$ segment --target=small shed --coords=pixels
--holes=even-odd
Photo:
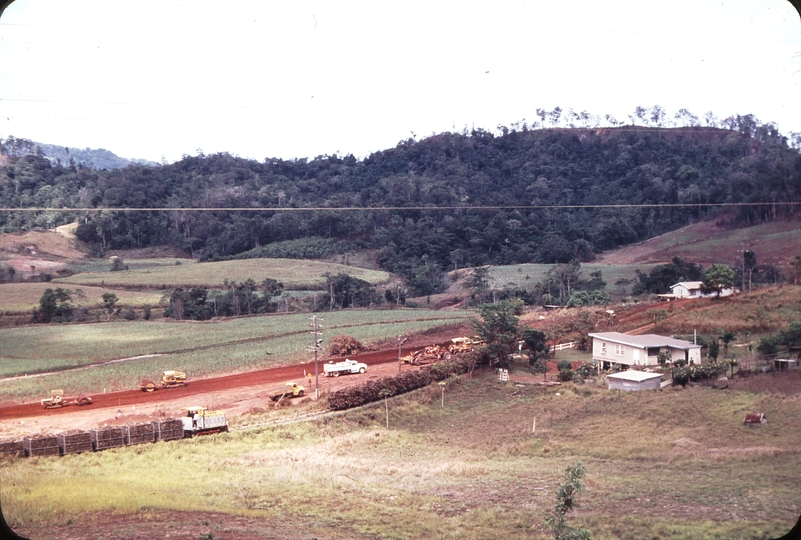
[[[762,413],[753,413],[751,414],[747,414],[744,421],[744,424],[749,425],[764,425],[767,421],[767,417]]]
[[[607,376],[608,382],[608,389],[612,390],[633,391],[659,389],[661,384],[661,374],[632,370],[628,370],[622,372],[611,374]]]
[[[783,371],[788,369],[797,367],[798,363],[797,359],[774,359],[774,368],[778,371]]]

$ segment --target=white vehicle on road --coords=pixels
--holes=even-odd
[[[367,369],[367,365],[364,363],[358,362],[354,360],[347,359],[344,361],[335,363],[331,361],[328,363],[324,364],[324,371],[327,377],[328,376],[338,377],[341,373],[365,373]]]

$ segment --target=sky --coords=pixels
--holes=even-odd
[[[517,122],[537,120],[536,109],[570,109],[627,120],[637,106],[662,106],[671,116],[682,107],[701,117],[710,110],[719,118],[753,113],[761,122],[774,122],[782,133],[801,132],[801,18],[787,0],[676,0],[668,2],[573,0],[460,1],[201,0],[15,0],[0,17],[0,138],[12,136],[60,146],[107,149],[122,157],[173,163],[183,156],[223,152],[260,161],[269,158],[291,159],[336,154],[362,158],[411,138],[421,139],[435,133],[480,128],[490,131]]]

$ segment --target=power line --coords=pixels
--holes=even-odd
[[[551,210],[653,208],[707,208],[722,207],[729,208],[779,205],[784,206],[800,206],[801,201],[785,201],[779,202],[700,203],[661,203],[558,205],[524,205],[422,206],[343,207],[74,207],[70,208],[42,207],[0,207],[0,212],[321,212],[326,211],[349,212],[417,211],[494,210]]]

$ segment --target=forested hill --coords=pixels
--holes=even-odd
[[[0,170],[1,207],[109,208],[244,207],[254,211],[190,211],[126,212],[102,210],[75,212],[0,212],[0,227],[5,231],[56,225],[80,218],[79,236],[102,249],[172,243],[206,259],[241,256],[317,257],[349,249],[374,248],[381,267],[402,274],[417,293],[435,292],[441,270],[468,265],[591,260],[596,252],[652,237],[718,211],[708,203],[761,203],[739,208],[737,217],[744,222],[782,218],[798,211],[790,202],[801,201],[801,157],[772,126],[747,124],[742,129],[630,127],[521,130],[440,134],[418,141],[410,139],[360,161],[352,156],[321,156],[311,160],[267,159],[262,163],[225,154],[189,156],[174,164],[155,167],[132,165],[119,170],[101,171],[57,165],[35,155],[13,158]],[[547,208],[566,205],[663,205],[606,209]],[[406,210],[343,210],[380,207],[410,207]],[[538,206],[546,208],[503,209],[510,206]],[[470,209],[476,206],[494,206],[498,209]],[[326,210],[298,211],[309,206]]]
[[[38,143],[27,139],[17,138],[12,136],[5,139],[0,139],[0,156],[22,157],[26,155],[36,155],[47,158],[51,162],[68,166],[82,166],[97,169],[113,169],[125,167],[133,163],[137,163],[145,165],[156,165],[156,163],[148,160],[123,158],[105,149],[73,148],[49,144]]]

